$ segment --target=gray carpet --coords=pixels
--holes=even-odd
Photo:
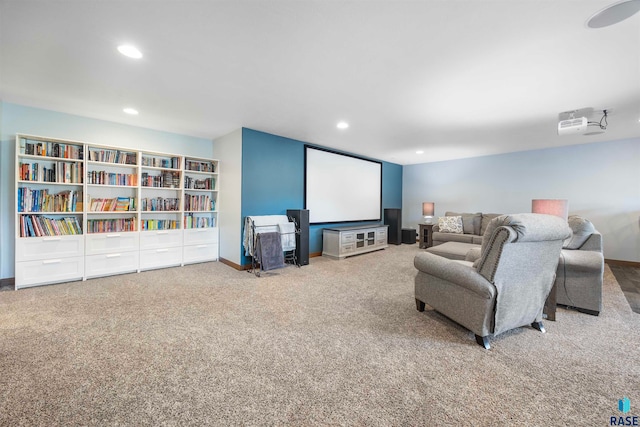
[[[599,318],[559,308],[557,322],[545,322],[546,335],[526,327],[493,338],[489,352],[477,345],[472,334],[433,311],[416,312],[413,294],[413,259],[418,245],[403,245],[341,261],[312,257],[310,265],[300,268],[290,267],[263,274],[261,279],[218,262],[0,293],[0,425],[339,425],[394,426],[475,425],[544,426],[569,425],[594,426],[609,425],[609,417],[619,415],[616,402],[625,395],[631,399],[632,414],[640,414],[640,316],[632,312],[610,270],[606,269],[603,310]]]

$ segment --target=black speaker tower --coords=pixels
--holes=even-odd
[[[388,243],[391,244],[399,245],[402,243],[401,214],[401,209],[395,208],[388,208],[384,210],[384,224],[389,226],[388,229]]]
[[[300,230],[300,234],[296,234],[296,248],[295,252],[299,265],[309,265],[309,211],[304,209],[291,209],[286,211],[288,216],[295,220],[297,226]]]

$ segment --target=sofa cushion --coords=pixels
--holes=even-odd
[[[444,216],[461,216],[462,220],[464,234],[474,234],[478,235],[480,232],[480,228],[482,215],[480,212],[476,213],[459,213],[447,211]]]
[[[595,228],[590,221],[580,216],[574,215],[568,217],[568,224],[572,231],[572,235],[564,241],[563,249],[579,249],[589,238],[595,231]]]
[[[433,232],[432,236],[433,240],[433,246],[440,244],[451,241],[456,242],[469,243],[473,243],[473,239],[474,235],[450,233]]]
[[[477,247],[477,245],[467,243],[455,242],[446,242],[446,243],[428,248],[426,251],[449,259],[456,260],[465,260],[467,253],[472,249]],[[471,263],[468,264],[471,266]]]
[[[439,217],[438,224],[439,232],[446,233],[450,233],[463,234],[463,225],[461,216],[446,216],[444,217]]]

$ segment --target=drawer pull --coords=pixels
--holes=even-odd
[[[110,254],[106,255],[106,258],[114,258],[119,257],[122,255],[119,253],[115,254]]]
[[[109,238],[121,237],[121,235],[117,233],[115,234],[107,234],[106,237]]]
[[[51,260],[45,260],[44,259],[43,264],[58,264],[62,262],[62,260],[60,259],[55,259]]]
[[[195,230],[197,230],[197,232],[205,232],[209,230],[206,228],[199,228]]]
[[[195,247],[200,248],[205,248],[209,246],[205,244],[201,244],[203,245],[198,245]]]
[[[165,235],[170,233],[167,231],[159,231],[155,234],[160,235]]]
[[[157,252],[159,253],[162,252],[168,252],[168,249],[164,248],[166,249],[157,249],[156,253]]]
[[[61,239],[61,237],[46,237],[42,240],[46,242],[56,241],[60,241]]]

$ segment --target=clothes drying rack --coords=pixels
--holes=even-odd
[[[266,216],[246,216],[245,223],[243,244],[245,249],[245,255],[251,257],[251,269],[247,271],[254,274],[259,278],[263,266],[261,265],[255,252],[258,245],[258,241],[261,233],[276,232],[280,235],[283,253],[284,263],[295,265],[301,267],[296,255],[296,235],[300,235],[300,227],[294,217],[283,215],[268,215]]]

